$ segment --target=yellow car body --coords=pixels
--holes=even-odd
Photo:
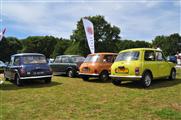
[[[111,67],[111,73],[110,77],[113,79],[113,83],[118,84],[123,80],[142,80],[145,87],[149,87],[151,83],[152,79],[165,78],[175,79],[176,75],[176,73],[175,64],[166,60],[161,50],[154,49],[150,48],[137,48],[135,49],[129,49],[121,51],[114,62]]]

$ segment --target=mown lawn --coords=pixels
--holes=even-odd
[[[147,89],[142,88],[139,83],[134,82],[125,82],[120,86],[114,86],[111,82],[103,83],[95,79],[90,81],[85,82],[79,78],[70,78],[66,77],[58,76],[53,77],[53,82],[49,85],[39,82],[34,82],[28,83],[23,87],[18,87],[8,81],[1,85],[0,119],[3,120],[65,120],[181,120],[181,71],[180,69],[177,77],[178,79],[173,81],[165,80],[160,80],[154,81],[151,87]]]

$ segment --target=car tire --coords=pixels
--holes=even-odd
[[[23,86],[23,82],[19,77],[17,74],[15,77],[15,84],[20,87],[21,86]]]
[[[176,70],[174,69],[172,69],[170,73],[169,80],[175,80],[176,78]]]
[[[99,76],[99,81],[100,79],[103,83],[104,82],[109,80],[109,73],[106,71],[105,71],[101,72],[101,74]]]
[[[115,86],[116,84],[116,86],[121,85],[121,80],[117,79],[113,79],[112,82]]]
[[[67,72],[67,76],[71,78],[74,78],[76,73],[75,70],[71,69],[70,68]]]
[[[89,79],[89,77],[87,76],[82,76],[82,78],[84,81],[88,81]]]
[[[45,84],[47,84],[51,83],[51,78],[46,78],[45,80]]]
[[[143,87],[147,88],[148,87],[150,86],[153,78],[152,77],[151,73],[149,72],[145,72],[142,77],[142,80],[141,80]]]

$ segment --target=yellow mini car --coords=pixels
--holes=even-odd
[[[121,81],[124,80],[141,80],[144,87],[148,87],[150,86],[153,79],[165,78],[169,78],[170,80],[174,80],[176,77],[176,73],[175,64],[166,60],[161,50],[154,49],[148,48],[138,48],[134,49],[130,49],[121,51],[117,57],[115,61],[111,67],[111,74],[110,76],[112,79],[113,84],[117,85],[121,84]]]

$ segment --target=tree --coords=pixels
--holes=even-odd
[[[59,55],[64,55],[65,51],[69,46],[71,42],[70,40],[60,38],[62,39],[58,40],[53,53],[52,57],[54,57],[54,58]]]
[[[176,51],[181,52],[181,46],[177,43],[181,43],[181,36],[177,33],[173,33],[175,34],[171,34],[170,36],[162,36],[164,35],[160,36],[156,36],[154,40],[151,42],[153,42],[153,46],[156,47],[160,47],[163,51],[166,56],[169,55],[174,55],[178,52]]]
[[[31,36],[33,37],[29,37],[24,40],[22,40],[23,45],[23,49],[22,52],[30,52],[41,53],[45,55],[45,56],[49,58],[52,55],[56,44],[59,39],[52,36]]]
[[[22,44],[21,43],[17,38],[13,37],[6,37],[8,38],[3,37],[2,41],[0,43],[0,60],[5,61],[10,61],[10,56],[19,52],[19,50],[23,49],[22,48]]]
[[[94,30],[95,46],[95,52],[112,52],[116,51],[115,46],[116,41],[120,40],[120,35],[119,37],[120,31],[120,29],[119,28],[115,26],[111,26],[111,24],[106,21],[103,16],[96,16],[90,17],[90,16],[86,18],[88,19],[92,22],[94,26]],[[84,29],[82,19],[78,21],[76,30],[73,31],[73,35],[71,35],[72,44],[66,51],[67,54],[78,54],[86,56],[86,55],[90,53],[88,46]]]

